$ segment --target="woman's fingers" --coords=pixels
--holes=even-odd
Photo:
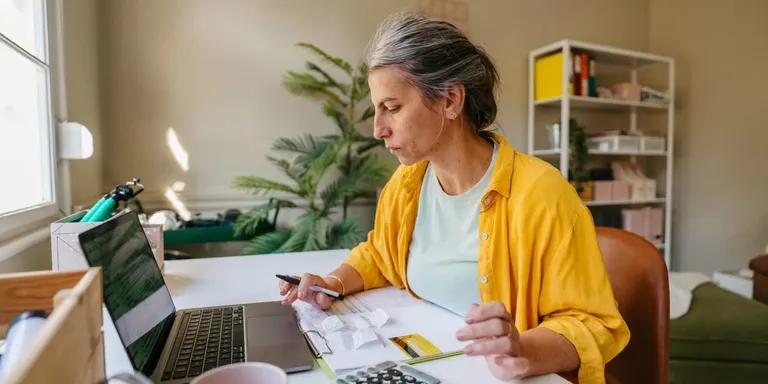
[[[466,316],[465,321],[469,324],[480,322],[494,318],[501,318],[509,321],[511,317],[502,303],[498,302],[492,302],[487,304],[477,305],[473,305]]]
[[[281,304],[286,305],[292,304],[297,298],[297,290],[295,287],[291,287],[284,296],[281,302]]]
[[[308,273],[304,273],[301,278],[300,284],[298,286],[298,297],[303,300],[307,299],[311,296],[309,288],[314,285],[324,286],[325,282],[319,276],[312,274]]]
[[[469,356],[488,355],[499,354],[516,357],[520,355],[519,341],[515,338],[509,337],[497,337],[478,340],[468,345],[464,349],[464,353]]]
[[[328,285],[320,276],[309,273],[304,273],[300,278],[300,283],[296,286],[286,282],[280,282],[279,285],[280,294],[284,296],[281,302],[285,305],[291,304],[298,299],[308,302],[322,309],[327,309],[331,307],[333,299],[324,294],[310,290],[310,287],[317,286],[328,288]],[[298,276],[293,276],[298,279]]]
[[[280,294],[282,296],[286,295],[286,293],[294,286],[284,281],[279,281],[278,285]]]
[[[315,292],[315,300],[318,305],[321,309],[325,310],[331,307],[332,304],[334,299],[323,293],[319,292]]]
[[[512,323],[508,320],[500,318],[494,318],[480,322],[468,324],[468,325],[458,330],[455,337],[460,341],[464,341],[494,337],[509,336],[516,333],[517,331]]]

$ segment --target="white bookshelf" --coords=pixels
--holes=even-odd
[[[589,151],[590,159],[604,160],[625,159],[632,162],[651,159],[654,166],[653,173],[660,175],[656,182],[660,187],[654,200],[589,201],[584,203],[592,209],[600,209],[604,207],[661,206],[664,212],[663,244],[656,246],[664,255],[667,265],[671,267],[673,180],[675,68],[674,59],[654,54],[566,39],[534,50],[529,53],[528,126],[528,150],[529,154],[545,159],[559,168],[564,177],[568,178],[569,166],[569,120],[575,114],[583,114],[609,112],[614,116],[620,114],[624,125],[617,127],[615,123],[601,128],[594,118],[589,125],[590,132],[620,128],[632,132],[645,131],[649,128],[663,132],[666,147],[665,151],[647,152],[632,151],[618,152],[605,152]],[[598,86],[608,85],[601,82],[601,68],[608,68],[614,74],[619,73],[626,76],[622,81],[640,84],[639,78],[650,71],[664,74],[663,87],[668,96],[668,103],[628,101],[594,97],[568,95],[568,89],[573,51],[585,51],[595,58],[598,70],[596,77]],[[539,100],[534,100],[534,64],[536,59],[557,52],[563,52],[562,96]],[[560,148],[550,148],[541,145],[539,137],[546,136],[543,125],[554,121],[540,121],[546,116],[556,116],[560,123]],[[663,114],[663,118],[657,117],[652,121],[661,122],[652,127],[643,126],[648,120],[644,117],[649,114]]]

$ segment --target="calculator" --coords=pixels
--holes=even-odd
[[[396,363],[392,361],[386,361],[381,363],[339,375],[336,381],[337,384],[439,384],[440,380],[432,376],[410,366]]]

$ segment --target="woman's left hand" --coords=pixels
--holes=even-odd
[[[524,355],[519,333],[514,324],[514,320],[501,302],[493,302],[481,305],[474,304],[465,318],[468,325],[458,330],[456,334],[457,339],[461,341],[473,341],[468,345],[464,347],[464,353],[469,356],[484,356],[491,371],[496,377],[505,380],[520,378],[528,375],[530,364],[528,359]]]

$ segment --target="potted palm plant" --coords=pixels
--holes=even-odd
[[[282,83],[290,93],[320,100],[325,115],[332,119],[338,129],[338,133],[327,135],[308,134],[293,138],[280,138],[273,143],[272,148],[277,154],[266,158],[291,181],[285,183],[258,176],[240,176],[235,179],[234,186],[257,195],[272,195],[272,200],[240,216],[235,224],[235,237],[252,239],[243,251],[252,254],[301,251],[352,247],[364,238],[357,223],[347,217],[348,205],[355,200],[374,196],[376,188],[391,174],[391,165],[371,150],[381,145],[380,141],[360,133],[359,127],[375,115],[368,97],[367,69],[363,63],[355,68],[343,59],[331,55],[310,43],[298,43],[323,62],[345,76],[341,81],[315,62],[309,61],[304,72],[287,71]],[[304,210],[293,227],[257,235],[256,228],[271,210],[285,207]],[[342,215],[337,221],[332,216],[337,213]]]

